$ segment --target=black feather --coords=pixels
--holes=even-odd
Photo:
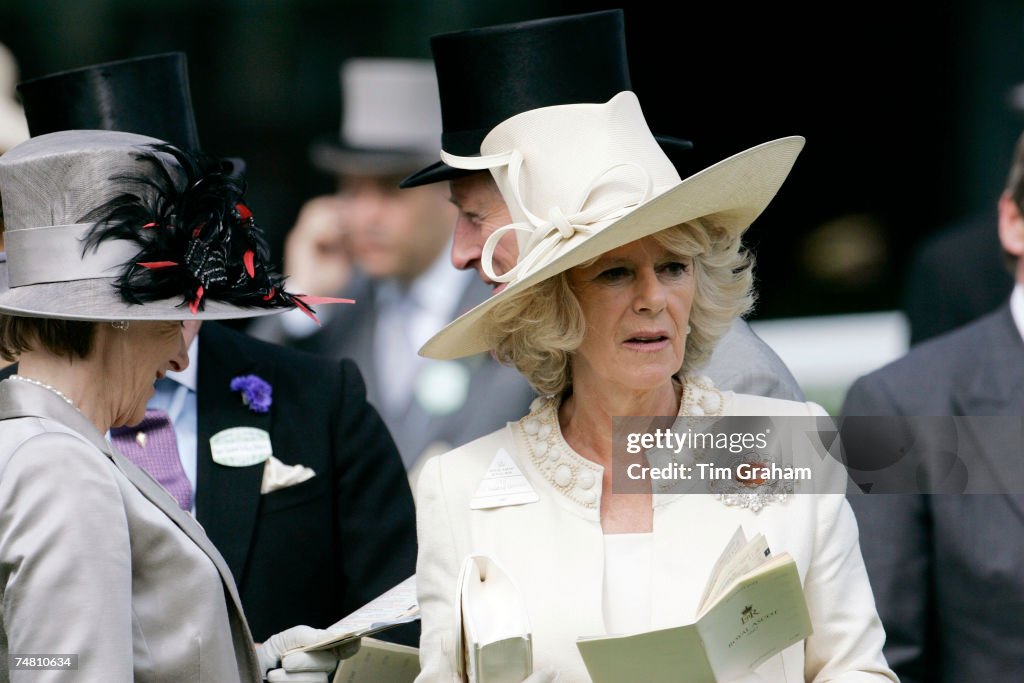
[[[242,307],[276,308],[297,306],[295,297],[283,290],[283,277],[268,270],[269,254],[266,241],[244,203],[245,182],[224,172],[218,160],[184,152],[168,144],[160,144],[134,154],[140,169],[135,173],[114,175],[110,180],[125,188],[122,193],[81,217],[80,222],[95,223],[84,243],[83,253],[108,240],[129,240],[141,249],[124,267],[115,284],[124,301],[139,304],[181,296],[184,304],[201,311],[207,298]],[[155,268],[142,265],[173,261],[176,266]],[[245,253],[252,252],[252,275],[247,271]]]

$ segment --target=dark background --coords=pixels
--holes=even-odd
[[[659,2],[421,0],[146,0],[0,0],[0,39],[17,55],[23,79],[98,62],[174,50],[188,53],[193,96],[202,142],[208,153],[243,156],[249,165],[249,202],[277,250],[304,199],[331,190],[332,181],[311,169],[306,152],[311,139],[339,128],[338,65],[349,56],[429,57],[428,37],[433,33],[504,22],[617,7],[624,8],[634,86],[654,132],[695,140],[694,164],[709,163],[759,142],[790,134],[805,135],[808,144],[779,196],[747,234],[757,256],[761,298],[755,317],[765,318],[898,308],[907,255],[922,238],[961,216],[992,206],[1002,188],[1015,140],[1024,120],[1006,104],[1007,89],[1024,79],[1024,4],[1016,0],[949,1],[911,7],[879,2],[825,5],[815,11],[724,3],[680,3],[669,11]]]

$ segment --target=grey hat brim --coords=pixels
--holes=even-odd
[[[326,139],[313,144],[310,149],[310,160],[316,168],[325,173],[335,175],[350,175],[374,177],[389,176],[403,176],[426,163],[436,160],[437,155],[414,150],[359,148],[348,147]]]
[[[122,300],[114,285],[115,278],[77,280],[72,282],[43,283],[11,288],[7,287],[6,263],[0,263],[0,314],[15,316],[90,321],[144,320],[219,320],[247,318],[283,313],[288,308],[243,308],[212,300],[205,300],[203,309],[193,314],[182,298],[176,298],[142,304],[130,304]]]

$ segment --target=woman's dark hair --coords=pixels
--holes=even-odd
[[[22,352],[43,349],[60,356],[71,359],[87,357],[91,352],[96,323],[88,321],[80,321],[0,315],[0,356],[9,361],[16,361]]]

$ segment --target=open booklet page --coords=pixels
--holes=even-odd
[[[771,558],[771,552],[766,540],[760,533],[748,542],[741,527],[738,527],[737,531],[715,565],[698,608],[697,617],[701,615],[720,598],[724,591],[746,574],[753,571]]]
[[[677,627],[635,634],[578,638],[577,645],[594,683],[612,683],[624,680],[684,683],[715,683],[755,669],[769,658],[810,635],[812,628],[796,563],[786,552],[773,558],[762,535],[757,535],[748,542],[739,529],[715,565],[705,591],[695,622]]]
[[[365,637],[362,641],[360,649],[355,655],[342,661],[333,679],[333,683],[367,683],[371,682],[392,683],[413,683],[420,670],[418,648]]]
[[[532,650],[531,631],[522,594],[513,580],[495,560],[484,556],[471,556],[466,559],[460,578],[459,601],[463,642],[460,654],[468,683],[519,683],[532,673]]]
[[[296,649],[298,651],[313,651],[331,648],[365,636],[373,635],[393,627],[419,619],[419,610],[417,602],[415,574],[408,578],[326,629],[334,635],[322,641]]]

